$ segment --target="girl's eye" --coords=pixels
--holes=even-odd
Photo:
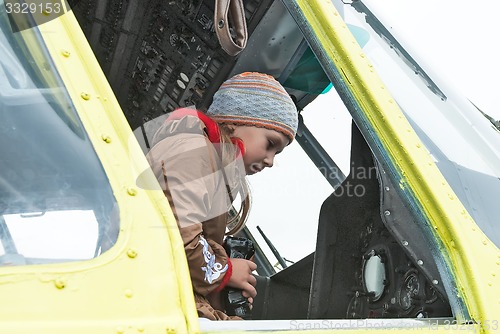
[[[274,142],[272,140],[268,140],[268,146],[269,148],[273,148],[274,146]]]

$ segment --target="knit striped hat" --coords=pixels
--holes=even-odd
[[[286,135],[292,143],[298,127],[298,113],[294,103],[288,94],[278,81],[271,76],[265,74],[253,72],[246,72],[234,76],[223,83],[217,92],[214,94],[213,101],[206,114],[219,123],[225,123],[239,125],[250,125],[278,131]]]

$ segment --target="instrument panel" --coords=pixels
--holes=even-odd
[[[448,316],[451,312],[448,303],[440,295],[433,286],[433,282],[429,282],[426,278],[391,238],[388,235],[385,241],[371,245],[368,252],[363,255],[362,266],[356,272],[358,289],[354,289],[346,314],[346,318],[422,318]]]
[[[171,1],[149,0],[134,1],[124,0],[81,0],[72,8],[132,128],[136,128],[148,121],[177,108],[194,105],[199,109],[204,109],[209,105],[212,96],[234,66],[236,58],[228,55],[220,48],[214,29],[213,0],[185,0]],[[263,14],[262,9],[268,8],[264,0],[250,0],[244,2],[248,29],[250,34]]]

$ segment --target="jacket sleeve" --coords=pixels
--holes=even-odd
[[[196,134],[183,134],[165,138],[152,148],[147,158],[174,212],[184,244],[194,291],[205,296],[214,291],[220,291],[228,281],[232,271],[231,264],[223,247],[217,242],[205,236],[203,223],[222,215],[227,215],[228,202],[225,184],[216,160],[215,149],[205,136]],[[225,228],[223,224],[221,234],[223,235]]]

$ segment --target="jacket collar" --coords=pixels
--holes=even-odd
[[[169,116],[166,121],[180,120],[186,116],[192,116],[196,117],[203,123],[205,127],[205,131],[210,142],[214,144],[220,144],[221,140],[220,126],[212,119],[204,113],[194,109],[185,108],[181,108],[173,111]],[[238,155],[240,154],[243,156],[245,152],[244,144],[242,140],[236,137],[230,137],[233,144],[237,146],[239,150]]]

